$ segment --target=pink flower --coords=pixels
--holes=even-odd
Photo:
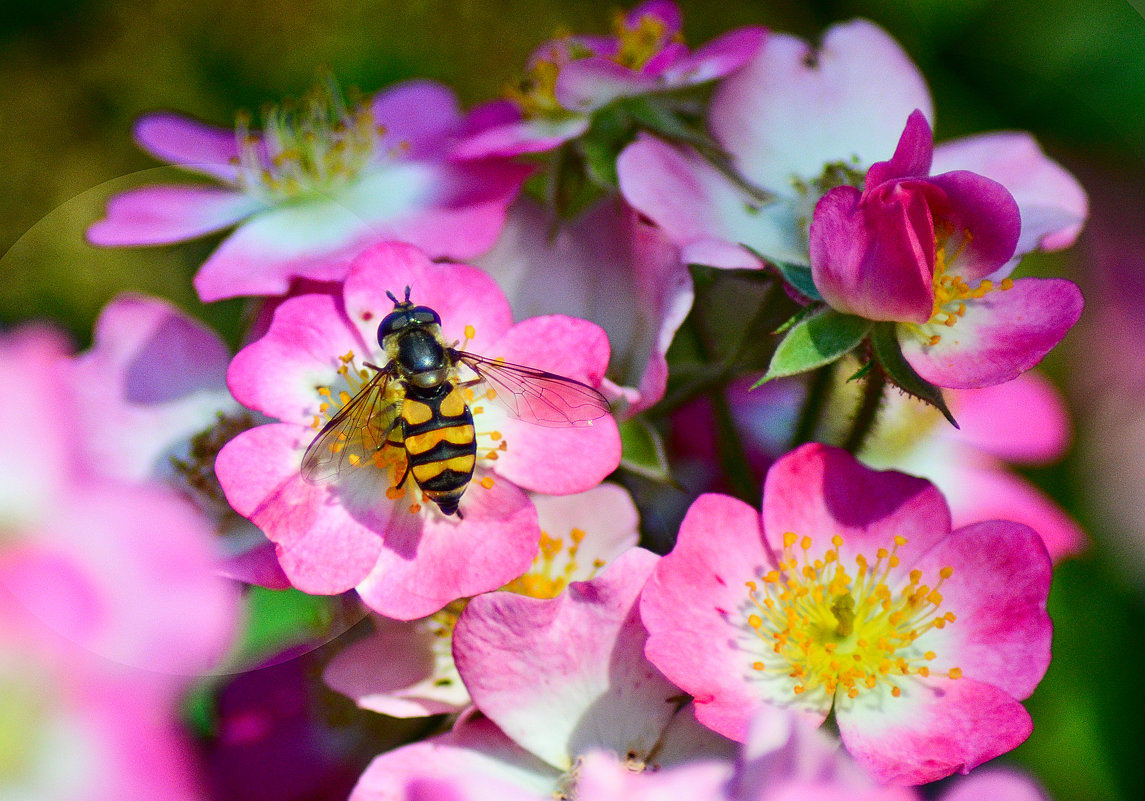
[[[621,190],[628,202],[659,225],[682,250],[685,262],[729,268],[757,268],[762,261],[743,245],[772,260],[807,264],[808,226],[817,200],[840,182],[858,185],[868,167],[894,150],[909,114],[918,108],[929,121],[934,119],[933,105],[921,72],[889,34],[866,20],[855,20],[828,28],[818,48],[790,35],[770,35],[749,65],[722,81],[714,94],[708,116],[712,135],[731,157],[747,186],[734,182],[691,149],[676,148],[647,135],[623,151],[617,165]],[[1023,215],[1018,252],[1065,247],[1072,242],[1086,216],[1086,196],[1076,181],[1058,165],[1045,157],[1028,134],[999,132],[944,143],[935,150],[935,169],[974,171],[1007,186]],[[879,80],[868,78],[877,69]]]
[[[172,486],[193,500],[220,535],[219,573],[232,578],[278,589],[289,586],[264,535],[228,507],[214,474],[214,457],[226,440],[255,423],[254,416],[233,399],[224,380],[232,354],[216,333],[165,301],[140,295],[122,295],[107,305],[97,321],[91,349],[64,363],[64,374],[77,400],[76,413],[81,435],[75,440],[91,471],[131,483],[158,482]]]
[[[342,281],[353,258],[373,242],[395,239],[411,242],[438,257],[469,258],[489,248],[499,232],[508,205],[516,195],[529,169],[497,161],[454,163],[448,159],[453,139],[464,127],[454,94],[446,88],[429,82],[410,82],[390,88],[349,109],[332,81],[311,95],[303,112],[274,109],[266,113],[262,135],[251,134],[242,120],[234,133],[168,113],[141,117],[134,133],[139,144],[156,157],[216,179],[225,186],[167,185],[135,189],[111,199],[106,217],[92,225],[87,234],[92,243],[107,246],[164,244],[186,240],[239,225],[200,269],[194,284],[204,302],[242,295],[285,294],[294,278]]]
[[[817,724],[833,709],[843,743],[855,759],[878,781],[919,784],[974,767],[1016,746],[1028,736],[1033,724],[1019,701],[1032,693],[1049,663],[1051,627],[1045,608],[1051,564],[1039,536],[1024,525],[1005,521],[982,522],[951,532],[947,504],[930,482],[898,473],[871,471],[843,451],[812,443],[786,455],[771,468],[765,484],[762,517],[744,503],[721,495],[701,495],[684,519],[675,549],[658,564],[642,596],[641,613],[649,632],[646,654],[670,679],[697,698],[697,719],[720,733],[742,741],[753,713],[775,707],[792,709]]]
[[[0,423],[0,485],[7,490],[0,498],[0,558],[20,567],[4,574],[4,593],[57,635],[111,661],[168,676],[167,685],[183,688],[189,678],[212,669],[230,645],[238,599],[234,584],[215,575],[212,531],[194,508],[170,489],[155,483],[130,484],[101,475],[77,445],[87,438],[77,410],[80,405],[66,379],[67,358],[58,335],[41,329],[27,329],[0,337],[0,377],[7,376],[23,388]]]
[[[461,501],[462,518],[440,514],[415,485],[393,486],[404,470],[404,450],[383,448],[375,461],[332,482],[310,483],[300,474],[301,455],[326,420],[348,402],[371,374],[362,365],[389,361],[376,345],[378,325],[394,307],[384,292],[410,287],[415,303],[437,310],[446,343],[466,341],[468,350],[557,373],[594,386],[600,383],[608,362],[608,342],[602,330],[584,321],[558,316],[533,318],[514,325],[508,302],[489,276],[467,265],[437,264],[411,246],[386,242],[364,253],[351,267],[341,299],[323,293],[291,297],[278,306],[266,335],[237,354],[227,375],[232,394],[245,405],[283,422],[256,427],[231,440],[218,455],[216,473],[230,503],[276,543],[280,563],[295,587],[311,593],[337,593],[355,587],[370,607],[392,618],[422,618],[453,600],[497,588],[529,569],[539,536],[536,513],[524,490],[561,494],[579,492],[596,485],[619,464],[620,446],[616,424],[609,416],[585,426],[558,428],[522,423],[494,404],[470,399],[479,450],[475,476]]]
[[[613,358],[607,382],[619,411],[625,418],[651,406],[663,397],[668,379],[667,349],[690,309],[694,295],[691,278],[676,249],[667,243],[659,231],[643,222],[626,205],[614,199],[599,202],[576,219],[553,230],[554,219],[536,203],[524,197],[512,207],[502,237],[490,252],[475,262],[496,278],[519,316],[561,313],[586,318],[601,325],[609,335]]]
[[[456,626],[454,648],[458,669],[477,707],[488,719],[467,718],[450,733],[378,756],[363,775],[351,800],[413,797],[416,786],[449,787],[457,798],[543,798],[575,786],[581,756],[600,750],[638,770],[650,770],[698,759],[726,759],[732,751],[730,742],[697,725],[676,689],[643,656],[645,633],[637,609],[640,591],[659,557],[636,547],[627,551],[590,581],[575,583],[554,599],[536,599],[512,593],[489,593],[472,599]]]
[[[929,176],[933,145],[929,127],[921,111],[912,113],[892,159],[871,166],[862,191],[852,186],[835,186],[817,203],[810,229],[811,274],[826,303],[836,310],[874,320],[894,322],[904,357],[922,378],[938,386],[958,388],[989,386],[1007,381],[1035,365],[1060,340],[1081,315],[1082,297],[1076,285],[1063,279],[1010,279],[1003,274],[1018,241],[1021,225],[1018,206],[1006,188],[991,179],[964,170]]]
[[[465,602],[457,602],[427,618],[414,621],[394,621],[374,615],[375,633],[346,647],[329,662],[324,677],[330,687],[353,698],[359,706],[398,718],[460,712],[472,704],[468,692],[457,672],[452,653],[453,631]],[[563,592],[571,581],[590,580],[600,568],[637,544],[639,515],[629,494],[616,484],[605,483],[584,492],[566,496],[530,495],[540,521],[540,550],[528,571],[501,589],[537,598],[552,598]]]
[[[490,105],[480,112],[486,122],[457,149],[464,156],[512,155],[548,151],[587,132],[595,113],[620,99],[685,88],[724,77],[743,66],[762,45],[767,31],[757,27],[745,27],[723,35],[692,52],[681,42],[681,13],[676,5],[666,0],[650,0],[615,18],[612,36],[568,35],[542,44],[530,57],[527,76],[510,92],[510,100]]]

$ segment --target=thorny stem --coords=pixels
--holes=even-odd
[[[880,367],[876,364],[867,375],[864,386],[862,398],[849,433],[842,447],[850,453],[855,454],[860,450],[867,437],[874,429],[886,385],[886,375]]]

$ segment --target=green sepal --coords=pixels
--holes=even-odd
[[[798,374],[832,363],[858,346],[871,330],[873,323],[869,320],[829,309],[801,321],[791,328],[776,349],[766,373],[752,388],[758,387],[770,379]]]
[[[823,307],[819,305],[810,305],[801,308],[787,320],[771,333],[778,335],[785,333],[808,317],[821,311]]]
[[[670,477],[665,447],[659,432],[644,418],[638,416],[619,423],[622,447],[621,467],[634,473],[659,483],[675,483]]]
[[[940,388],[920,377],[903,355],[896,333],[896,323],[883,321],[875,324],[871,337],[872,352],[889,380],[905,392],[938,409],[955,428],[959,427],[946,404]]]
[[[784,280],[803,296],[815,301],[821,301],[822,297],[815,285],[812,278],[811,268],[807,266],[776,261],[769,261],[780,273]]]
[[[850,376],[846,380],[847,383],[858,380],[866,376],[870,372],[873,367],[875,361],[871,360],[864,364]]]

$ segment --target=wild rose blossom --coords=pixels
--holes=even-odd
[[[189,497],[218,531],[219,573],[236,579],[278,589],[289,586],[267,539],[227,505],[214,474],[214,457],[228,438],[256,423],[256,418],[233,399],[226,385],[226,373],[232,354],[217,334],[164,300],[131,294],[117,297],[104,308],[96,324],[91,349],[61,365],[74,397],[79,431],[76,443],[95,472],[129,482],[159,482],[173,487]]]
[[[1065,279],[1013,279],[998,273],[1010,263],[1022,229],[1018,205],[1002,184],[965,170],[930,176],[933,147],[930,129],[921,111],[913,112],[891,160],[870,167],[862,191],[852,186],[833,187],[817,204],[810,228],[811,277],[826,303],[834,309],[866,318],[894,322],[904,357],[922,378],[941,387],[964,388],[989,386],[1010,380],[1032,367],[1059,342],[1080,316],[1083,300],[1077,286]]]
[[[452,655],[453,631],[465,603],[463,599],[428,617],[414,621],[394,621],[374,615],[374,634],[339,651],[329,663],[323,676],[330,687],[354,699],[359,706],[398,718],[460,712],[471,705],[470,697],[456,669]],[[571,581],[586,581],[620,554],[635,546],[638,538],[638,513],[628,493],[616,484],[605,483],[584,492],[566,496],[530,495],[540,521],[540,549],[527,573],[509,582],[502,590],[537,598],[553,598],[565,590]]]
[[[218,180],[223,186],[165,185],[135,189],[110,199],[106,217],[90,226],[87,237],[94,244],[108,246],[168,244],[239,226],[202,265],[194,284],[205,302],[243,295],[281,295],[295,279],[342,281],[353,258],[373,243],[394,238],[417,245],[436,257],[470,258],[491,246],[503,223],[506,210],[530,170],[501,161],[450,161],[453,140],[467,126],[451,89],[430,82],[414,81],[393,86],[358,104],[347,105],[331,81],[308,96],[298,111],[277,107],[266,113],[262,134],[252,132],[244,119],[234,133],[167,112],[145,116],[136,124],[135,137],[140,146],[158,158]]]
[[[690,309],[694,295],[691,278],[676,249],[618,199],[605,199],[549,234],[554,222],[551,215],[530,199],[522,198],[511,208],[504,232],[496,245],[475,263],[490,273],[507,294],[516,314],[525,317],[557,312],[596,321],[608,333],[613,357],[605,384],[618,414],[627,417],[651,406],[663,397],[668,379],[667,349]]]
[[[807,264],[808,229],[816,202],[838,184],[859,185],[868,167],[894,150],[908,116],[917,108],[933,122],[933,104],[922,74],[899,45],[880,27],[862,19],[831,26],[817,48],[791,35],[771,34],[749,65],[722,81],[712,99],[708,119],[712,136],[731,157],[743,181],[735,182],[691,149],[677,147],[644,135],[622,152],[617,165],[621,190],[628,202],[659,225],[682,250],[684,261],[726,268],[757,268],[763,264],[756,253],[773,260]],[[934,153],[935,172],[970,170],[1002,183],[1016,199],[1023,219],[1017,252],[1060,249],[1072,243],[1087,214],[1087,197],[1074,178],[1043,154],[1029,134],[1007,132],[972,136],[939,144]],[[876,69],[880,80],[868,79]]]
[[[113,662],[165,675],[166,686],[180,689],[193,677],[208,671],[224,656],[234,629],[237,600],[234,583],[215,576],[212,532],[192,506],[168,488],[156,483],[130,484],[103,476],[78,446],[87,435],[79,425],[78,403],[67,381],[67,352],[61,338],[51,330],[31,328],[0,336],[0,376],[25,390],[13,396],[0,425],[0,485],[8,491],[0,495],[0,558],[20,566],[5,573],[3,589],[8,599],[59,637]]]
[[[626,13],[615,16],[612,36],[566,35],[542,44],[529,58],[526,77],[510,90],[508,100],[488,105],[478,112],[482,124],[458,147],[457,154],[467,157],[515,155],[548,151],[587,132],[595,113],[619,99],[681,89],[727,76],[751,59],[766,37],[765,28],[745,27],[726,34],[691,52],[682,42],[680,9],[673,3],[663,0],[648,0]]]
[[[878,781],[916,785],[972,768],[1018,745],[1031,733],[1031,720],[1019,701],[1031,694],[1049,664],[1051,625],[1045,610],[1051,564],[1039,536],[1026,526],[1001,520],[979,523],[951,532],[949,510],[938,491],[923,479],[865,468],[843,451],[812,443],[794,451],[775,463],[765,481],[762,517],[743,502],[719,495],[700,496],[684,520],[675,549],[658,564],[642,595],[641,614],[649,633],[646,654],[670,679],[697,698],[697,720],[719,732],[742,741],[751,715],[770,707],[791,709],[817,724],[833,709],[843,743],[854,758]]]
[[[250,429],[229,442],[216,459],[216,473],[230,503],[276,543],[280,563],[295,587],[311,593],[338,593],[354,587],[370,608],[392,618],[413,619],[429,615],[453,600],[497,588],[528,570],[539,540],[537,514],[525,491],[565,494],[583,491],[597,484],[619,464],[620,446],[616,423],[608,416],[584,427],[552,428],[521,422],[491,403],[470,401],[479,448],[475,475],[460,505],[465,519],[442,515],[412,483],[395,488],[406,461],[396,447],[378,452],[383,463],[366,465],[332,482],[309,484],[299,472],[302,454],[324,423],[349,401],[370,375],[364,363],[385,364],[377,342],[377,326],[394,306],[385,293],[409,286],[415,302],[438,311],[445,339],[485,355],[553,372],[598,386],[609,361],[606,335],[592,323],[560,316],[533,318],[513,325],[510,306],[491,278],[469,265],[435,264],[413,246],[387,242],[364,253],[351,267],[341,298],[319,293],[288,298],[276,309],[267,334],[238,353],[227,375],[231,391],[240,402],[281,422]]]
[[[398,797],[411,785],[451,786],[460,798],[546,798],[576,786],[579,756],[600,750],[640,771],[701,759],[723,759],[731,755],[732,743],[698,725],[678,692],[643,656],[645,633],[637,608],[640,591],[658,557],[638,547],[624,553],[592,580],[574,583],[555,599],[539,599],[506,592],[489,593],[472,599],[462,614],[454,634],[454,651],[458,669],[478,708],[488,719],[468,718],[447,734],[379,755],[363,775],[351,797],[352,801]]]

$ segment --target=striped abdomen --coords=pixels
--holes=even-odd
[[[458,504],[473,475],[477,449],[472,415],[459,390],[448,381],[429,392],[408,391],[403,401],[401,412],[404,444],[410,471],[423,494],[435,502],[445,515],[458,514]]]

